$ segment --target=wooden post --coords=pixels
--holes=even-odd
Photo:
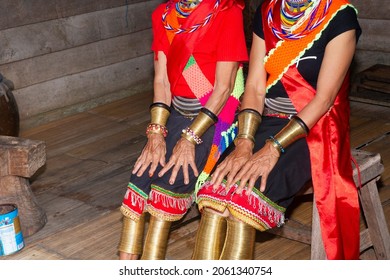
[[[7,136],[0,136],[0,204],[13,204],[17,206],[23,235],[27,237],[33,234],[42,228],[46,224],[47,220],[45,212],[38,204],[30,188],[29,178],[41,167],[45,164],[46,160],[45,146],[44,142]]]

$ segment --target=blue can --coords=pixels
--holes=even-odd
[[[18,214],[18,208],[14,205],[0,205],[0,256],[5,255],[9,255],[14,253],[20,250],[24,247],[24,243],[23,236],[21,229],[20,222]]]

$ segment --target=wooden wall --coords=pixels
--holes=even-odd
[[[14,82],[15,87],[13,91],[19,107],[22,130],[44,123],[143,91],[148,91],[152,88],[153,66],[153,57],[150,48],[152,38],[150,13],[162,0],[2,0],[0,12],[0,72],[7,78]],[[384,0],[369,1],[365,0],[350,0],[359,9],[359,20],[363,30],[363,34],[359,42],[354,63],[353,72],[360,71],[376,63],[390,64],[389,9]],[[253,11],[262,0],[246,0],[247,5],[244,15],[247,27],[250,23]]]
[[[150,48],[152,38],[151,29],[151,13],[161,0],[2,0],[0,12],[0,72],[15,84],[13,92],[18,103],[22,130],[77,112],[139,92],[151,89],[153,72],[153,58]]]
[[[355,62],[355,71],[360,71],[376,64],[383,64],[390,65],[390,32],[389,28],[390,24],[390,8],[388,0],[350,0],[358,10],[358,18],[363,32],[358,44],[354,62]]]

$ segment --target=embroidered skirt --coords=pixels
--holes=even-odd
[[[258,230],[264,231],[274,227],[281,226],[284,222],[284,214],[286,209],[292,202],[294,197],[311,178],[311,172],[309,152],[307,144],[305,139],[300,139],[286,149],[269,175],[264,193],[259,192],[260,178],[256,181],[255,187],[250,195],[234,193],[238,185],[231,186],[227,191],[223,182],[214,192],[213,186],[206,182],[201,188],[197,194],[199,209],[201,210],[205,207],[209,207],[217,211],[222,212],[228,209],[233,216],[240,220],[249,224]],[[288,123],[288,119],[273,117],[264,117],[255,136],[256,142],[254,149],[255,152],[259,150],[264,146],[265,140],[274,135],[278,132]],[[224,154],[219,161],[224,159],[234,147],[233,144]]]
[[[194,201],[194,194],[195,184],[197,179],[194,175],[191,166],[188,167],[190,180],[189,184],[184,184],[184,178],[182,169],[178,172],[175,183],[172,185],[168,183],[171,175],[171,169],[161,178],[157,176],[162,167],[159,165],[151,178],[147,168],[144,173],[140,178],[136,175],[131,175],[127,190],[122,203],[121,210],[122,214],[134,220],[138,220],[139,216],[145,211],[153,215],[169,221],[175,221],[181,219],[190,207]],[[182,130],[189,126],[193,119],[182,115],[173,108],[167,123],[168,135],[166,138],[166,147],[167,149],[166,158],[167,163],[174,147],[181,136]],[[199,173],[203,170],[211,148],[214,132],[214,125],[202,136],[203,143],[195,146],[195,161]]]

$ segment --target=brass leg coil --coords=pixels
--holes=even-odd
[[[254,249],[256,230],[251,226],[245,223],[235,219],[227,219],[227,232],[225,244],[220,258],[222,260],[249,260],[253,259]]]
[[[161,260],[165,259],[166,252],[167,248],[168,238],[171,225],[172,222],[163,220],[153,216],[151,216],[150,219],[149,226],[145,241],[144,250],[142,255],[141,260]]]
[[[138,255],[142,253],[143,240],[145,221],[145,214],[142,214],[137,222],[125,216],[124,215],[123,220],[122,231],[118,249],[119,251],[131,254]]]
[[[216,213],[210,211],[204,210],[201,219],[196,238],[195,247],[192,258],[194,260],[218,260],[221,254],[222,250],[225,240],[227,223],[226,218]]]

